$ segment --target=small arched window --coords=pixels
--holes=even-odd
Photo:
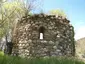
[[[43,39],[44,37],[44,27],[40,27],[39,30],[39,39]]]

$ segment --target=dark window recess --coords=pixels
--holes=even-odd
[[[45,31],[44,27],[40,27],[39,30],[39,39],[43,39],[44,37],[44,29]]]

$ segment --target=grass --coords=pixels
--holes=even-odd
[[[9,56],[0,56],[0,64],[85,64],[85,63],[76,59],[64,57],[57,57],[43,58],[28,58],[30,59],[17,57]]]
[[[0,52],[0,64],[85,64],[85,63],[76,59],[68,57],[69,58],[65,57],[50,57],[48,58],[49,57],[43,58],[38,58],[40,57],[36,58],[23,58],[11,56],[6,55],[5,56],[3,52]]]

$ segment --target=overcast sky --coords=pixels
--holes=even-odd
[[[68,18],[71,22],[72,26],[73,25],[75,29],[75,38],[76,40],[81,38],[85,37],[85,0],[42,0],[41,8],[43,11],[44,12],[48,12],[49,10],[56,9],[61,9],[66,13]]]

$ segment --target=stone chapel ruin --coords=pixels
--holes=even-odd
[[[13,34],[13,45],[12,54],[15,55],[27,57],[37,57],[52,56],[73,56],[75,53],[74,38],[74,31],[73,26],[71,26],[69,22],[71,22],[65,18],[64,18],[60,16],[56,17],[58,16],[52,15],[39,14],[35,14],[33,15],[30,16],[30,14],[28,17],[24,17],[20,20],[18,22],[16,26],[16,29],[14,30],[15,32]]]

